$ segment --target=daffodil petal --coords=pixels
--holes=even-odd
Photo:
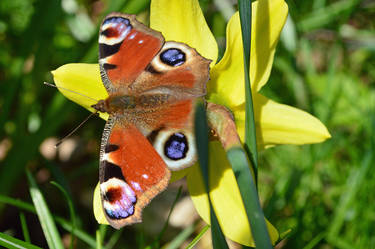
[[[282,0],[261,0],[253,3],[251,47],[250,70],[251,83],[253,92],[258,91],[268,80],[272,67],[275,50],[278,39],[283,26],[286,20],[288,9],[287,4]],[[230,20],[227,26],[227,47],[224,55],[222,59],[218,64],[214,66],[211,72],[211,80],[208,84],[209,99],[214,102],[220,104],[224,104],[227,106],[236,106],[245,102],[243,50],[242,38],[240,21],[238,12],[236,12]]]
[[[211,67],[215,64],[218,54],[218,49],[216,41],[207,24],[199,4],[198,0],[152,0],[150,8],[150,27],[161,32],[167,41],[171,40],[185,43],[194,48],[204,57],[212,60]]]
[[[230,239],[244,245],[251,246],[255,246],[248,222],[246,214],[235,178],[229,162],[227,161],[226,154],[220,143],[216,141],[210,143],[210,194],[213,206],[224,234]],[[206,223],[210,223],[209,205],[207,195],[205,192],[202,178],[199,166],[196,165],[192,168],[187,177],[188,187],[189,191],[195,207],[200,215]],[[268,228],[272,242],[275,243],[279,236],[277,230],[267,221]]]
[[[254,94],[254,104],[255,120],[257,128],[257,142],[260,147],[267,147],[279,144],[294,144],[298,145],[305,144],[318,143],[330,138],[331,136],[324,124],[319,119],[304,111],[288,105],[278,103],[267,98],[259,94]],[[232,110],[234,113],[238,132],[243,142],[244,134],[245,112],[245,107],[241,106]]]
[[[254,35],[252,35],[251,64],[250,70],[253,83],[252,84],[252,89],[259,91],[263,85],[267,82],[271,71],[275,50],[282,29],[286,21],[288,13],[288,7],[284,0],[262,0],[258,1],[258,5],[255,9],[254,23],[255,27],[253,26]]]
[[[99,186],[100,184],[99,181],[95,188],[93,200],[93,204],[94,214],[95,218],[99,224],[109,224],[105,216],[102,206],[100,194],[100,190]]]
[[[67,64],[60,67],[52,72],[55,83],[57,87],[63,87],[58,89],[64,96],[82,106],[90,111],[94,111],[90,106],[97,103],[97,101],[107,98],[108,96],[107,92],[101,80],[99,66],[98,64],[71,63],[73,64]],[[100,113],[100,116],[104,119],[108,119],[108,113]],[[67,89],[71,91],[68,91],[61,88],[63,88]]]

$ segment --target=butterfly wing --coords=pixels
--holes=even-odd
[[[166,93],[172,95],[176,99],[183,99],[200,97],[206,95],[206,83],[209,79],[209,66],[211,61],[203,57],[194,49],[183,43],[169,41],[164,43],[164,45],[136,80],[131,86],[134,92],[138,94],[157,93]]]
[[[152,103],[146,103],[147,106],[151,105],[152,111],[138,114],[138,116],[143,114],[141,127],[147,127],[149,132],[147,135],[150,141],[166,163],[170,170],[179,170],[188,167],[195,163],[196,159],[195,139],[193,130],[195,102],[206,94],[206,83],[209,78],[209,67],[210,61],[204,58],[194,49],[182,43],[174,42],[166,42],[159,52],[153,59],[147,67],[131,86],[134,92],[140,95],[146,100],[150,99],[156,104],[152,107]],[[162,104],[158,103],[158,98],[162,98]]]
[[[193,133],[194,102],[206,94],[205,85],[209,77],[209,67],[210,61],[200,56],[196,50],[182,43],[172,42],[164,43],[164,39],[159,32],[150,29],[135,20],[133,15],[114,13],[106,17],[102,24],[99,36],[99,61],[102,80],[110,96],[106,101],[115,108],[117,113],[111,114],[104,131],[101,148],[100,165],[100,185],[103,209],[109,223],[116,228],[141,221],[141,213],[143,208],[150,200],[167,186],[170,175],[170,170],[177,170],[192,165],[196,160],[195,143]],[[128,104],[129,98],[133,101],[130,109]]]
[[[130,15],[118,13],[112,13],[105,18],[101,26],[99,37],[99,62],[102,80],[108,92],[112,93],[126,87],[133,82],[142,72],[159,51],[164,43],[164,37],[158,32],[150,29],[136,20],[134,15]]]
[[[100,189],[103,207],[106,218],[112,226],[118,229],[128,224],[141,222],[141,215],[143,207],[156,195],[165,189],[168,183],[170,176],[170,172],[161,158],[150,143],[138,129],[133,125],[124,125],[123,119],[111,116],[107,122],[103,134],[100,155]]]
[[[156,92],[157,90],[173,94],[177,98],[189,98],[206,95],[205,84],[209,78],[209,65],[211,61],[204,58],[194,49],[182,43],[176,42],[165,42],[161,33],[151,29],[136,20],[134,15],[130,15],[118,13],[112,13],[105,18],[101,26],[99,37],[99,63],[103,82],[109,94],[121,92],[126,94],[137,95],[150,91]]]

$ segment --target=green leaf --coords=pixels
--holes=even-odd
[[[56,182],[52,181],[51,184],[55,186],[62,192],[68,203],[69,210],[70,214],[72,227],[71,232],[71,239],[69,248],[73,249],[74,239],[74,231],[76,227],[76,218],[73,204],[72,200],[70,196],[64,188]]]
[[[298,28],[302,31],[311,31],[311,30],[323,27],[328,24],[333,22],[339,18],[343,19],[343,16],[350,15],[362,1],[356,0],[343,0],[339,1],[336,1],[329,5],[324,8],[319,8],[319,9],[308,14],[303,19],[298,22]]]
[[[169,249],[176,249],[181,248],[181,246],[194,232],[194,224],[190,225],[185,228],[176,236],[175,236],[173,240],[169,242],[167,246],[163,246],[162,248]]]
[[[18,208],[31,212],[35,214],[37,213],[36,210],[33,205],[30,204],[26,202],[9,197],[2,195],[0,195],[0,203],[2,203],[18,207]],[[74,229],[74,234],[80,239],[85,242],[90,246],[92,247],[96,247],[96,243],[95,239],[81,229]],[[67,221],[63,218],[58,216],[53,217],[57,223],[63,228],[68,231],[73,233],[72,230],[72,224]]]
[[[272,245],[267,228],[262,208],[261,208],[255,182],[248,163],[248,159],[245,151],[240,147],[235,147],[227,151],[227,157],[232,167],[240,192],[245,209],[251,228],[251,230],[256,246],[263,249],[268,248],[272,248]]]
[[[4,248],[13,249],[42,249],[39,247],[31,244],[15,238],[9,235],[0,232],[0,245],[6,247]]]
[[[124,229],[120,229],[122,230],[118,230],[113,233],[108,242],[106,245],[106,249],[112,249],[120,238]],[[128,247],[123,247],[124,249]]]
[[[257,149],[256,136],[256,129],[252,96],[251,90],[250,77],[250,69],[251,35],[251,21],[252,15],[251,0],[238,0],[239,11],[243,44],[244,53],[245,91],[246,106],[245,125],[245,147],[250,158],[252,165],[255,177],[256,183],[257,181],[258,157]]]
[[[256,129],[250,80],[250,67],[251,35],[252,5],[250,0],[238,0],[240,18],[244,52],[245,91],[246,99],[245,133],[245,148],[250,156],[250,165],[249,165],[245,151],[240,147],[231,149],[226,153],[234,172],[244,205],[249,222],[256,247],[264,249],[268,248],[272,248],[272,244],[268,232],[262,208],[261,208],[256,186],[257,182],[258,157],[257,152]],[[254,179],[250,169],[251,164],[254,174]]]
[[[38,188],[35,181],[32,176],[30,172],[26,169],[26,173],[30,186],[30,194],[33,202],[40,222],[48,245],[50,249],[64,249],[61,239],[51,214],[46,203],[42,194]]]
[[[196,143],[198,154],[199,162],[202,173],[203,179],[208,197],[210,207],[211,225],[212,241],[214,249],[225,249],[229,248],[227,244],[224,236],[219,224],[213,208],[209,194],[209,170],[208,155],[209,151],[208,142],[209,144],[208,135],[208,127],[205,107],[202,102],[198,102],[195,108],[195,131]]]
[[[24,213],[22,211],[20,214],[20,218],[22,230],[23,232],[24,240],[29,243],[31,242],[30,237],[29,231],[27,225]]]
[[[186,249],[190,249],[194,248],[194,247],[200,240],[210,227],[209,225],[206,225],[201,231],[192,241],[186,248]]]

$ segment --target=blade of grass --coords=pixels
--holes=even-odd
[[[9,235],[0,232],[0,245],[6,247],[4,248],[13,249],[42,249],[39,247],[31,244],[15,238]]]
[[[195,131],[196,143],[200,168],[202,172],[203,179],[210,206],[211,226],[212,239],[213,247],[215,249],[221,248],[225,249],[229,248],[226,241],[219,224],[212,205],[209,193],[209,166],[208,155],[209,151],[208,142],[208,126],[205,107],[202,102],[198,102],[195,108]]]
[[[181,246],[186,240],[194,231],[194,226],[193,224],[187,227],[178,234],[167,246],[164,246],[161,248],[166,249],[176,249],[181,248]]]
[[[61,227],[65,229],[65,230],[75,234],[76,237],[80,239],[86,243],[90,246],[95,248],[96,246],[96,242],[94,238],[84,231],[80,229],[75,228],[73,233],[72,228],[72,227],[71,223],[70,223],[61,217],[55,217],[56,222],[61,225]]]
[[[38,188],[35,181],[32,176],[30,172],[26,169],[26,174],[29,182],[30,188],[30,194],[33,202],[36,209],[37,214],[42,227],[43,232],[45,236],[47,243],[51,249],[64,249],[62,242],[54,221],[42,194]]]
[[[29,203],[25,202],[15,199],[2,195],[0,195],[0,203],[11,205],[30,212],[35,214],[37,213],[35,207]],[[82,230],[76,228],[74,231],[75,236],[83,241],[92,247],[96,247],[96,242],[94,238]],[[63,218],[58,216],[53,217],[57,223],[68,232],[72,232],[72,224],[67,221]]]
[[[144,230],[142,227],[141,230],[140,228],[136,234],[136,242],[137,248],[145,248],[147,249],[146,245],[145,247],[146,242],[145,241],[145,235]]]
[[[170,217],[177,202],[181,195],[182,191],[182,186],[180,186],[177,193],[175,198],[170,209],[168,216],[161,231],[152,244],[153,246],[158,248],[160,244],[160,241],[166,230],[168,226]]]
[[[32,204],[19,200],[7,196],[1,195],[0,196],[0,203],[6,204],[18,207],[19,208],[33,213],[36,214],[36,212],[35,208]]]
[[[342,193],[344,193],[341,197],[334,214],[335,214],[328,229],[327,240],[332,241],[336,240],[337,236],[338,236],[341,229],[344,225],[347,216],[347,212],[356,200],[356,196],[360,188],[361,184],[364,180],[368,172],[373,164],[373,150],[369,150],[364,156],[362,160],[361,165],[359,169],[355,169],[353,168],[349,178],[347,179],[346,190]]]
[[[232,167],[240,192],[251,229],[255,244],[257,248],[272,248],[272,245],[267,228],[262,208],[261,208],[255,182],[250,170],[250,166],[247,159],[246,152],[240,147],[235,147],[227,151],[227,157]]]
[[[29,231],[27,225],[27,224],[24,213],[22,211],[20,214],[20,218],[22,230],[25,242],[29,243],[31,242],[30,237]]]
[[[325,232],[323,232],[319,234],[312,239],[308,244],[303,247],[303,249],[311,249],[316,248],[319,242],[326,236]]]
[[[56,182],[52,181],[50,183],[55,186],[62,192],[68,203],[69,210],[70,214],[72,227],[71,232],[71,239],[69,248],[73,248],[75,236],[74,238],[74,231],[76,227],[76,218],[73,204],[72,200],[70,196],[64,188]]]
[[[242,35],[244,55],[245,89],[246,104],[245,125],[245,148],[249,155],[252,165],[255,177],[256,183],[257,181],[258,157],[256,139],[255,121],[254,114],[253,102],[252,97],[250,79],[250,69],[251,35],[251,28],[252,8],[250,0],[238,0],[238,3],[240,19]]]
[[[208,115],[208,120],[211,128],[212,128],[219,139],[226,153],[227,158],[232,168],[245,210],[251,231],[256,245],[261,248],[272,248],[263,212],[261,208],[254,178],[250,167],[248,158],[246,153],[242,146],[241,141],[237,133],[236,126],[230,112],[225,107],[210,103],[207,105]]]
[[[186,249],[190,249],[194,248],[194,247],[200,240],[203,236],[208,230],[211,227],[208,225],[206,225],[201,231],[189,244],[186,248]]]
[[[212,240],[213,248],[216,249],[229,249],[229,246],[228,246],[220,226],[217,219],[216,215],[212,206],[211,200],[210,202],[210,208],[211,228]]]
[[[112,249],[115,245],[121,236],[123,231],[125,230],[123,229],[115,231],[109,240],[105,247],[107,249]]]
[[[250,62],[251,42],[252,8],[251,0],[238,0],[239,11],[242,35],[244,54],[245,89],[246,105],[245,128],[245,148],[248,153],[250,152],[250,160],[252,168],[254,172],[254,179],[251,173],[245,151],[241,147],[233,148],[227,151],[227,157],[229,160],[236,178],[249,222],[256,247],[261,248],[272,248],[271,241],[268,232],[263,212],[261,208],[257,191],[257,178],[258,162],[255,121],[250,78]]]
[[[356,6],[362,2],[358,0],[342,0],[340,1],[336,1],[330,5],[312,12],[308,15],[298,22],[298,28],[302,31],[310,31],[319,28],[328,24],[335,21],[339,17],[343,20],[343,16],[349,14],[356,9]]]

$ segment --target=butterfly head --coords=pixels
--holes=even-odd
[[[90,106],[93,108],[97,111],[105,113],[108,112],[108,108],[105,100],[100,100],[95,104]]]

